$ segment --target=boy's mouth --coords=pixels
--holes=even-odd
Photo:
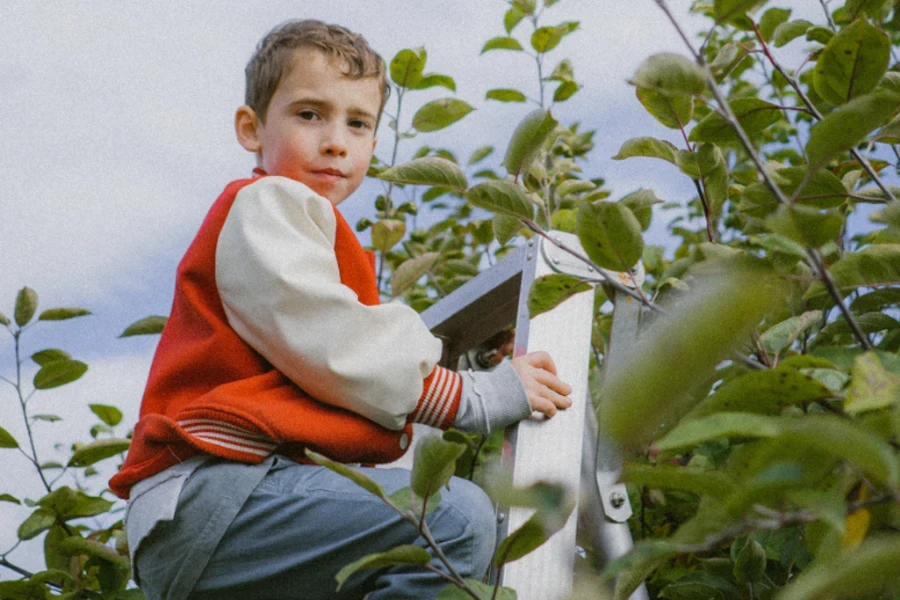
[[[344,178],[345,176],[343,172],[337,169],[329,168],[320,169],[313,171],[315,174],[330,177],[340,178]]]

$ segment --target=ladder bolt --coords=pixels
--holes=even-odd
[[[622,507],[625,504],[626,500],[625,496],[620,492],[613,492],[610,496],[610,503],[612,507],[617,509]]]
[[[497,522],[502,524],[505,520],[506,516],[504,512],[502,511],[498,511],[497,516]]]

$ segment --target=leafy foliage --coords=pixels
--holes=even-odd
[[[0,427],[0,448],[19,449],[32,466],[45,493],[41,498],[21,500],[10,493],[0,494],[0,500],[19,505],[24,504],[34,509],[16,529],[17,542],[0,552],[0,566],[17,572],[24,579],[0,582],[0,598],[46,598],[50,597],[89,598],[99,597],[124,600],[144,598],[139,590],[127,589],[131,570],[123,523],[120,517],[121,503],[103,498],[106,487],[97,495],[90,493],[85,486],[89,478],[97,473],[94,464],[115,457],[122,459],[130,444],[130,439],[116,437],[115,427],[123,420],[119,408],[104,404],[91,404],[87,407],[101,421],[91,428],[92,441],[72,445],[72,454],[66,465],[53,461],[41,461],[36,450],[34,422],[54,423],[63,420],[54,414],[33,414],[34,393],[39,391],[63,386],[78,380],[87,372],[88,366],[60,348],[48,348],[32,352],[31,359],[37,368],[29,391],[26,374],[22,368],[25,335],[31,327],[91,315],[89,310],[78,308],[55,308],[42,311],[35,321],[39,300],[37,292],[25,286],[17,295],[14,309],[15,325],[4,317],[1,322],[13,339],[14,375],[2,379],[13,388],[24,423],[27,439],[20,444],[7,430]],[[35,539],[42,535],[46,570],[30,574],[7,558],[24,542]],[[125,331],[148,333],[140,321]],[[74,487],[59,484],[65,475],[70,475]],[[2,413],[10,420],[15,411],[9,410]],[[52,480],[47,477],[57,468],[60,472]]]

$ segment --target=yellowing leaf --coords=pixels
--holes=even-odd
[[[844,532],[841,538],[840,544],[841,552],[856,550],[865,538],[868,532],[871,519],[871,513],[865,508],[861,508],[846,517],[844,527]]]

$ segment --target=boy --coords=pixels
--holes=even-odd
[[[109,485],[119,496],[130,499],[125,519],[137,580],[149,598],[431,598],[446,584],[439,575],[417,567],[358,572],[336,596],[334,576],[344,564],[402,543],[425,545],[414,529],[373,496],[333,472],[304,460],[306,447],[343,462],[384,463],[400,457],[409,445],[412,422],[482,433],[507,425],[538,411],[548,416],[569,405],[569,387],[557,378],[549,355],[534,352],[503,364],[491,373],[459,374],[437,366],[442,347],[414,311],[398,303],[379,305],[371,254],[364,252],[336,207],[361,185],[374,150],[376,128],[389,90],[383,62],[358,34],[314,20],[284,23],[264,38],[247,67],[246,105],[237,110],[235,126],[239,143],[258,158],[254,178],[230,183],[211,209],[179,266],[173,308],[155,355],[128,459]],[[428,521],[436,541],[462,577],[482,578],[493,550],[495,526],[491,504],[478,487],[456,479]],[[390,493],[408,485],[408,470],[364,469]]]

